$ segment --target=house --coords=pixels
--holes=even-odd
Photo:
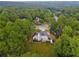
[[[52,44],[53,43],[53,39],[48,32],[44,31],[42,31],[35,33],[33,36],[33,42],[35,40],[43,42],[50,42]]]
[[[54,18],[56,22],[58,21],[58,17],[54,14]]]
[[[40,19],[40,17],[38,16],[36,16],[35,19],[38,23]]]
[[[55,32],[53,27],[50,28],[50,32],[57,37],[59,37],[62,33],[62,27],[60,25],[59,27]]]
[[[38,24],[39,26],[40,22],[40,17],[39,16],[35,16],[34,20],[36,24]]]
[[[62,28],[60,26],[59,28],[56,32],[56,36],[59,37],[60,36],[62,32]]]

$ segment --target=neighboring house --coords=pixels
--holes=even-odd
[[[54,18],[56,22],[58,21],[58,17],[54,14]]]
[[[60,26],[59,28],[56,32],[56,36],[59,37],[60,36],[62,32],[62,28]]]
[[[47,41],[51,43],[52,44],[53,43],[53,39],[48,32],[44,31],[40,31],[42,32],[38,32],[33,35],[33,40],[42,41],[43,42],[47,42]]]
[[[36,24],[38,24],[39,26],[40,22],[40,17],[39,16],[35,16],[34,20]]]
[[[38,23],[40,19],[40,17],[38,16],[36,16],[35,19]]]
[[[62,33],[62,27],[59,26],[59,27],[55,32],[53,27],[50,28],[50,32],[57,37],[59,37]]]

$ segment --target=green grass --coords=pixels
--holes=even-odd
[[[48,57],[52,56],[53,46],[52,44],[48,43],[36,42],[32,42],[34,43],[30,44],[28,48],[29,48],[29,51],[22,56],[32,57],[30,56],[35,57]]]

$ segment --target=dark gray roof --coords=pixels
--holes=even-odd
[[[46,31],[42,31],[38,33],[40,33],[40,35],[44,36],[48,36],[48,35]]]

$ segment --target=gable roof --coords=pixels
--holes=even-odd
[[[48,36],[48,33],[46,31],[42,31],[38,33],[40,33],[40,35],[44,36]]]

